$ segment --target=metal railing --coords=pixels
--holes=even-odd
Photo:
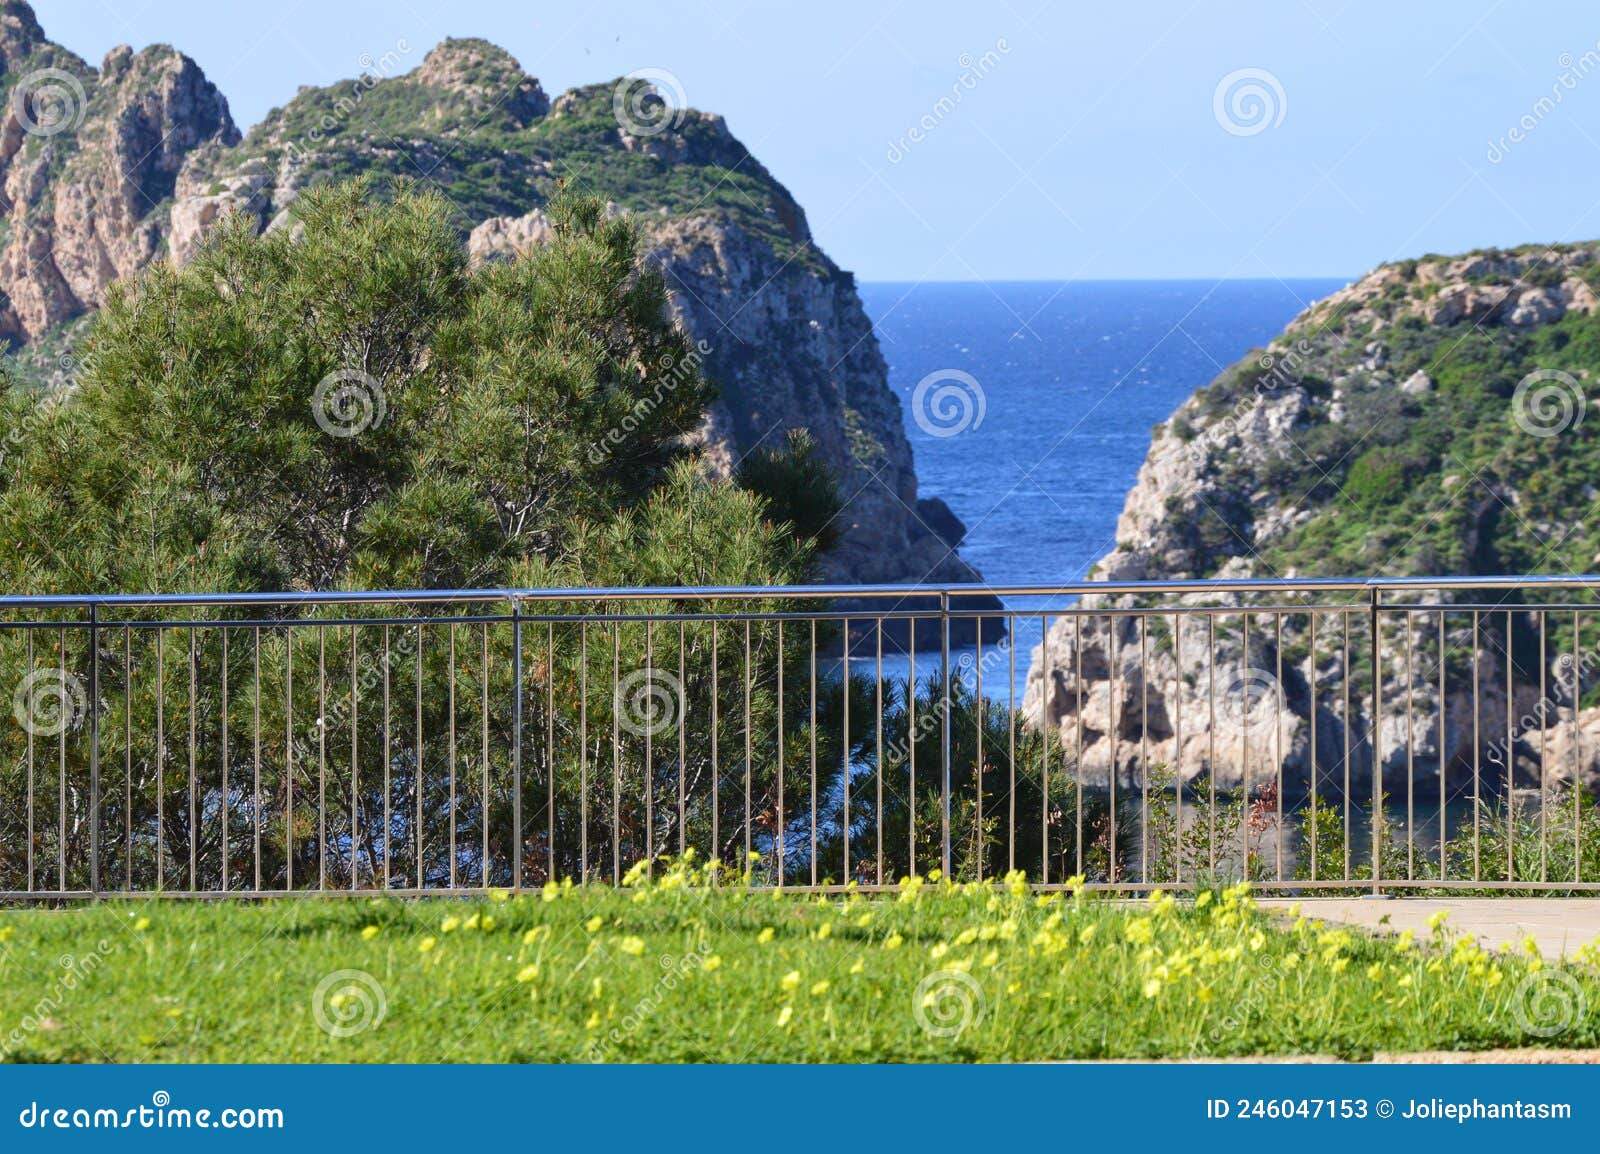
[[[0,898],[31,899],[114,894],[413,893],[527,887],[566,877],[617,883],[637,865],[691,852],[770,887],[875,889],[914,872],[984,882],[1020,869],[1035,887],[1183,888],[1243,877],[1277,890],[1376,892],[1393,889],[1572,892],[1600,889],[1600,829],[1590,796],[1600,774],[1600,716],[1583,705],[1600,665],[1600,576],[1542,578],[1227,580],[1014,586],[569,589],[0,597],[0,691],[13,690],[11,717],[0,722]]]

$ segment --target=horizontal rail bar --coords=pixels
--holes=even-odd
[[[1457,577],[1251,578],[1120,581],[1087,581],[1053,584],[830,585],[598,588],[521,588],[359,591],[332,590],[293,592],[220,593],[0,595],[0,608],[61,607],[143,608],[162,605],[261,606],[474,602],[809,599],[995,597],[1283,592],[1352,592],[1426,590],[1506,590],[1600,588],[1600,574]]]

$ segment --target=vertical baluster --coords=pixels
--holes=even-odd
[[[983,660],[982,626],[983,618],[978,616],[973,618],[975,627],[975,654],[974,671],[975,683],[974,702],[976,709],[976,751],[974,769],[976,796],[976,824],[975,843],[977,880],[981,882],[984,876],[984,860],[987,842],[983,829],[984,757],[983,751],[985,712],[982,678]]]
[[[818,885],[818,832],[818,792],[817,727],[818,723],[817,680],[817,629],[815,617],[810,622],[809,683],[809,742],[810,756],[809,775],[810,797],[810,880],[812,886]]]
[[[220,697],[221,716],[220,720],[221,818],[220,850],[221,854],[221,890],[229,891],[229,829],[230,811],[228,714],[229,710],[229,630],[225,625],[221,630],[222,657]]]
[[[425,737],[423,719],[423,625],[419,622],[416,628],[414,724],[415,742],[414,786],[415,822],[415,888],[420,891],[426,888],[425,871],[425,828],[424,805],[425,760]]]
[[[851,757],[850,722],[850,623],[847,619],[842,622],[843,641],[842,670],[842,732],[843,844],[843,862],[841,882],[848,882],[850,878],[850,817]]]
[[[1283,728],[1282,719],[1286,703],[1284,687],[1282,626],[1283,612],[1275,612],[1273,616],[1275,631],[1274,647],[1276,671],[1273,698],[1273,754],[1277,810],[1276,865],[1276,881],[1284,881],[1283,864],[1286,825],[1284,803],[1283,752],[1282,748]]]
[[[711,722],[710,745],[711,775],[711,839],[709,857],[713,863],[721,864],[720,815],[720,685],[719,662],[719,624],[714,617],[711,622]],[[720,871],[714,869],[709,876],[714,885],[718,879]]]
[[[351,758],[350,860],[352,892],[360,888],[360,828],[359,821],[360,805],[358,744],[359,674],[357,625],[350,626],[351,652],[350,754]],[[369,873],[372,864],[369,860]]]
[[[285,795],[285,891],[293,891],[293,867],[295,852],[294,813],[294,741],[293,718],[293,638],[292,625],[286,624],[284,629],[285,647],[285,751],[284,775]],[[160,682],[161,649],[160,644],[161,635],[158,631],[158,686]],[[158,731],[160,726],[160,713],[158,705]]]
[[[1149,616],[1142,614],[1137,617],[1139,625],[1141,706],[1140,737],[1140,844],[1141,848],[1140,879],[1143,884],[1149,884],[1149,859],[1150,853],[1149,830],[1149,751],[1148,742],[1149,708],[1148,682],[1149,678],[1148,643]]]
[[[1414,742],[1413,729],[1414,725],[1413,636],[1413,625],[1414,613],[1408,609],[1405,613],[1405,639],[1406,649],[1404,667],[1406,686],[1406,725],[1407,819],[1407,879],[1415,879],[1415,851],[1414,847],[1415,821],[1414,797],[1415,793]]]
[[[391,625],[386,622],[383,627],[382,694],[382,711],[383,797],[382,810],[383,832],[383,864],[382,887],[386,891],[392,887],[392,852],[393,826],[392,803],[391,668],[392,657],[391,638]]]
[[[916,876],[916,815],[918,800],[916,785],[916,747],[917,743],[916,716],[917,691],[915,666],[916,650],[916,617],[908,618],[908,684],[907,707],[908,769],[908,864],[910,876]]]
[[[875,622],[876,644],[875,689],[875,739],[876,799],[875,810],[876,844],[875,883],[880,885],[884,884],[883,809],[884,766],[883,757],[883,617],[878,617]]]
[[[491,808],[489,762],[489,645],[488,622],[480,624],[480,815],[480,851],[479,884],[483,887],[490,886],[490,818]],[[514,707],[513,728],[513,747],[520,752],[521,726],[520,709]],[[520,843],[521,827],[519,818],[514,820],[513,857],[520,862]],[[520,782],[514,788],[515,799],[514,808],[520,811]],[[519,680],[513,690],[520,700],[521,687]],[[513,887],[518,888],[520,879],[515,877]]]
[[[448,843],[449,862],[448,869],[448,884],[451,889],[458,888],[458,852],[457,743],[457,705],[456,692],[457,670],[457,624],[453,621],[448,625],[447,734],[447,807],[449,818]]]
[[[1054,683],[1050,649],[1050,621],[1048,615],[1041,613],[1041,668],[1040,719],[1041,751],[1041,797],[1040,822],[1041,844],[1040,882],[1047,885],[1050,877],[1049,796],[1049,757],[1050,735],[1054,726],[1051,714],[1050,701]]]
[[[678,744],[678,857],[683,858],[687,846],[687,741],[689,695],[686,686],[686,659],[685,655],[686,637],[685,624],[680,620],[678,628],[678,670],[676,691],[678,698],[677,722]]]
[[[123,625],[123,657],[125,776],[124,814],[125,856],[124,868],[125,878],[124,890],[132,892],[133,887],[133,776],[132,713],[131,709],[132,693],[131,626]]]
[[[587,883],[589,879],[588,858],[589,821],[588,812],[589,787],[588,783],[587,704],[588,661],[587,652],[587,622],[581,622],[580,627],[580,857],[580,882]]]
[[[621,859],[621,757],[620,724],[621,701],[618,692],[620,680],[620,622],[614,622],[612,628],[612,675],[611,682],[613,703],[612,714],[612,750],[613,754],[611,843],[612,847],[612,883],[619,884],[622,876]]]
[[[189,854],[189,892],[197,890],[199,824],[197,789],[197,741],[196,714],[198,661],[196,631],[194,627],[189,628],[189,692],[188,703],[189,741],[188,794],[189,816],[188,834]]]
[[[326,670],[326,627],[320,624],[317,627],[318,651],[318,717],[317,726],[318,792],[317,814],[318,836],[318,892],[327,890],[327,807],[326,742],[328,714]]]
[[[253,671],[252,718],[253,722],[252,797],[253,888],[258,893],[262,887],[262,822],[261,763],[261,630],[259,625],[252,627]]]
[[[1446,631],[1447,627],[1445,612],[1442,608],[1438,615],[1439,656],[1438,677],[1438,689],[1439,711],[1437,731],[1439,806],[1439,877],[1441,881],[1447,880],[1448,829],[1446,776],[1448,770],[1446,737],[1447,725],[1446,670],[1448,651]]]

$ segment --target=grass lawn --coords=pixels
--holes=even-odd
[[[1034,896],[1020,884],[983,888],[912,882],[895,895],[827,898],[745,892],[736,882],[709,889],[698,871],[676,869],[627,889],[567,887],[482,899],[288,899],[256,903],[115,903],[69,909],[0,911],[0,1049],[14,1061],[904,1061],[1215,1056],[1316,1052],[1358,1057],[1384,1050],[1600,1045],[1600,954],[1591,946],[1575,964],[1556,967],[1522,946],[1489,952],[1439,926],[1429,939],[1377,938],[1259,912],[1242,889],[1125,904],[1072,895]]]

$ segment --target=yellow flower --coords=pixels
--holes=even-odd
[[[518,972],[516,976],[516,981],[520,983],[526,983],[536,980],[540,972],[540,967],[536,964],[529,964],[522,967]]]
[[[871,924],[873,916],[873,912],[869,911],[857,918],[855,923],[858,928],[867,928]]]
[[[1294,969],[1298,967],[1301,961],[1301,955],[1294,953],[1290,953],[1283,960],[1283,965],[1285,969]]]
[[[425,954],[434,950],[437,944],[437,939],[432,936],[425,936],[419,943],[418,947],[420,952]]]
[[[792,1005],[785,1005],[779,1012],[776,1024],[778,1028],[784,1028],[788,1026],[793,1018],[794,1010]]]
[[[711,955],[703,960],[702,967],[706,972],[713,972],[722,966],[722,960],[719,955]]]
[[[1342,974],[1348,967],[1350,959],[1342,956],[1334,959],[1331,964],[1332,971],[1336,974]]]
[[[1258,931],[1252,935],[1249,943],[1250,949],[1254,952],[1258,952],[1266,945],[1266,938],[1264,934]]]
[[[1411,929],[1407,929],[1400,934],[1395,944],[1396,952],[1406,953],[1414,948],[1415,940],[1415,932]]]
[[[786,991],[791,991],[798,987],[802,978],[798,971],[791,971],[781,978],[780,984],[781,988]]]
[[[522,939],[523,945],[531,945],[536,943],[545,932],[546,927],[541,926],[531,928],[524,933]]]
[[[1213,891],[1205,890],[1197,894],[1195,900],[1195,906],[1196,910],[1203,909],[1210,904],[1214,897]]]
[[[1522,939],[1521,947],[1524,951],[1531,956],[1536,957],[1540,955],[1539,947],[1534,937],[1530,933]]]
[[[541,893],[541,897],[542,901],[547,903],[557,900],[561,892],[561,888],[556,881],[550,880],[544,886]]]
[[[1152,940],[1153,932],[1150,922],[1143,918],[1137,918],[1128,922],[1124,928],[1124,936],[1128,943],[1142,945],[1147,944]]]
[[[930,957],[934,960],[938,960],[947,954],[950,947],[945,943],[941,942],[930,948]]]
[[[810,990],[811,996],[820,996],[826,993],[830,986],[830,982],[826,980],[822,980],[813,984]]]
[[[361,930],[360,935],[363,940],[370,941],[379,934],[380,930],[377,925],[368,925]]]
[[[1155,978],[1150,978],[1143,984],[1142,991],[1145,998],[1152,999],[1158,996],[1162,989],[1162,984],[1160,980]]]
[[[852,975],[861,974],[864,970],[864,957],[859,957],[856,961],[850,968],[848,972]]]
[[[442,933],[450,933],[455,931],[461,926],[461,919],[454,914],[443,919],[440,928]]]
[[[981,964],[986,968],[991,968],[998,964],[999,956],[999,952],[996,950],[991,950],[983,956]]]
[[[484,915],[479,923],[480,927],[483,932],[489,932],[493,930],[496,924],[496,920],[490,915]]]
[[[1402,988],[1410,988],[1413,984],[1413,977],[1409,974],[1401,976],[1398,980],[1398,986]]]
[[[624,953],[634,956],[642,955],[646,945],[639,937],[629,935],[620,940],[619,947]]]
[[[597,915],[589,919],[585,924],[586,931],[591,934],[596,933],[603,926],[603,919]]]
[[[599,1000],[602,995],[603,989],[603,982],[601,978],[596,977],[592,980],[591,987],[591,1000]]]
[[[1215,997],[1213,989],[1209,986],[1201,984],[1196,991],[1196,997],[1200,1002],[1205,1003],[1210,1002]]]
[[[1092,924],[1083,928],[1078,935],[1078,940],[1080,945],[1088,945],[1094,937],[1096,932],[1096,926]]]
[[[818,940],[826,940],[831,934],[831,923],[825,922],[819,926],[816,936]]]
[[[1435,934],[1440,933],[1448,917],[1448,910],[1439,910],[1428,917],[1427,924],[1430,930]]]
[[[747,854],[747,859],[751,864],[761,860],[761,856],[759,852],[751,850]]]
[[[885,949],[893,950],[900,948],[903,943],[903,937],[898,933],[893,933],[883,943]]]
[[[598,1029],[601,1024],[601,1015],[597,1010],[592,1012],[586,1022],[586,1029],[591,1030]]]
[[[508,891],[503,889],[492,889],[489,894],[491,901],[498,903],[502,903],[508,900],[510,895]]]
[[[1370,980],[1376,981],[1382,978],[1384,971],[1383,963],[1375,962],[1368,967],[1366,972],[1367,976]]]
[[[148,929],[151,923],[149,917],[140,917],[134,923],[133,928],[135,931],[142,932]],[[9,938],[14,931],[14,927],[6,927],[5,931],[5,937]]]
[[[469,931],[479,928],[480,922],[480,918],[478,914],[474,913],[467,918],[462,924],[462,929]]]
[[[757,943],[762,945],[769,944],[773,940],[775,932],[773,928],[769,926],[762,929],[758,934],[756,939]]]

